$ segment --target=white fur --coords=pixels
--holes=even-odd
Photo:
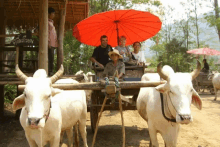
[[[219,89],[220,91],[220,73],[215,73],[212,79],[212,81],[215,93],[215,99],[213,100],[217,100],[217,93]]]
[[[167,83],[160,85],[155,88],[141,88],[137,100],[137,109],[142,118],[147,121],[149,127],[149,131],[151,142],[153,147],[158,147],[159,145],[157,139],[157,135],[158,131],[162,136],[164,140],[167,147],[175,147],[177,142],[177,138],[180,126],[178,124],[187,124],[192,121],[190,106],[191,102],[196,105],[201,110],[201,101],[198,95],[194,89],[191,82],[192,78],[190,74],[186,73],[174,73],[172,67],[164,66],[162,70],[168,75]],[[167,99],[167,104],[170,110],[169,112],[166,106],[165,113],[168,118],[172,118],[172,117],[176,119],[177,123],[173,123],[169,122],[164,118],[162,114],[160,94],[159,92],[163,93],[164,103]],[[160,76],[156,73],[152,74],[146,74],[142,76],[142,81],[160,81]],[[181,120],[179,115],[186,115],[190,117],[188,119]],[[199,104],[196,103],[194,99],[198,100]],[[191,100],[193,95],[193,101]],[[171,97],[168,97],[168,93],[169,95]]]
[[[26,80],[26,85],[24,90],[24,94],[23,94],[15,99],[13,103],[13,109],[16,110],[20,108],[22,108],[22,109],[20,117],[20,122],[25,132],[26,137],[30,147],[34,147],[37,146],[42,147],[48,143],[49,142],[51,146],[55,147],[59,147],[61,128],[62,122],[62,118],[60,108],[58,103],[53,101],[52,99],[52,95],[56,95],[57,93],[61,92],[61,90],[57,90],[52,88],[50,79],[45,77],[46,72],[42,70],[37,70],[34,75],[34,78],[30,77]],[[32,119],[34,118],[41,118],[38,124],[39,125],[31,125],[28,123],[28,119]],[[50,113],[48,118],[46,122],[45,123],[46,117],[43,115],[48,113],[50,109]],[[50,106],[50,100],[51,102],[51,109]]]
[[[81,70],[79,71],[74,75],[83,75],[84,77],[84,79],[79,82],[82,83],[93,82],[92,75],[95,75],[93,74],[90,72],[89,72],[86,74]],[[91,98],[92,90],[85,90],[86,94],[86,98],[87,104],[88,104]]]
[[[86,94],[84,90],[67,90],[69,91],[64,91],[54,96],[53,99],[54,100],[58,102],[60,106],[62,117],[62,128],[61,141],[62,143],[63,134],[65,130],[67,132],[67,136],[69,140],[69,146],[73,146],[73,134],[72,129],[75,124],[76,126],[78,121],[79,125],[79,129],[84,143],[84,147],[88,147],[87,143],[86,132],[86,117],[87,111],[86,98]],[[57,81],[56,84],[61,83],[63,84],[68,83],[80,83],[75,80],[71,79],[61,79]]]

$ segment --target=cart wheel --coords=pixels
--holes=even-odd
[[[91,102],[90,113],[91,127],[93,134],[96,128],[96,124],[98,117],[98,111],[96,107],[91,105],[97,105],[98,103],[97,102],[98,96],[97,92],[99,91],[93,91],[92,95],[91,96]]]

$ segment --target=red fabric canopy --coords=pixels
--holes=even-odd
[[[98,13],[80,22],[74,27],[73,31],[73,35],[76,39],[85,44],[93,46],[99,46],[100,44],[100,38],[103,34],[104,35],[108,36],[108,44],[109,44],[113,47],[118,46],[117,40],[118,36],[125,36],[127,39],[126,45],[130,45],[137,41],[141,42],[152,37],[158,33],[161,28],[162,23],[158,17],[148,12],[133,10],[114,10],[112,11],[105,12],[101,13]],[[118,32],[117,30],[118,27]]]

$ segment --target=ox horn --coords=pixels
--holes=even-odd
[[[163,73],[162,68],[161,64],[162,66],[162,60],[157,66],[157,71],[161,78],[163,78],[165,80],[169,79],[168,78],[168,76],[164,73]]]
[[[28,77],[22,72],[18,66],[18,64],[16,64],[15,70],[16,74],[20,80],[24,81],[25,82]]]
[[[62,75],[64,71],[63,65],[61,63],[60,69],[50,78],[52,83],[52,84],[56,82],[59,78],[61,75],[62,77]]]
[[[196,78],[199,74],[201,69],[201,65],[199,61],[197,59],[197,67],[192,73],[191,71],[192,80]]]

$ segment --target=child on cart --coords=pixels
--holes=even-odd
[[[124,62],[118,59],[122,59],[124,58],[120,55],[118,50],[114,49],[114,50],[109,52],[108,54],[111,60],[109,63],[107,63],[104,69],[103,76],[106,77],[113,76],[116,70],[118,71],[119,77],[120,78],[122,78],[125,73],[125,64],[123,63]]]

